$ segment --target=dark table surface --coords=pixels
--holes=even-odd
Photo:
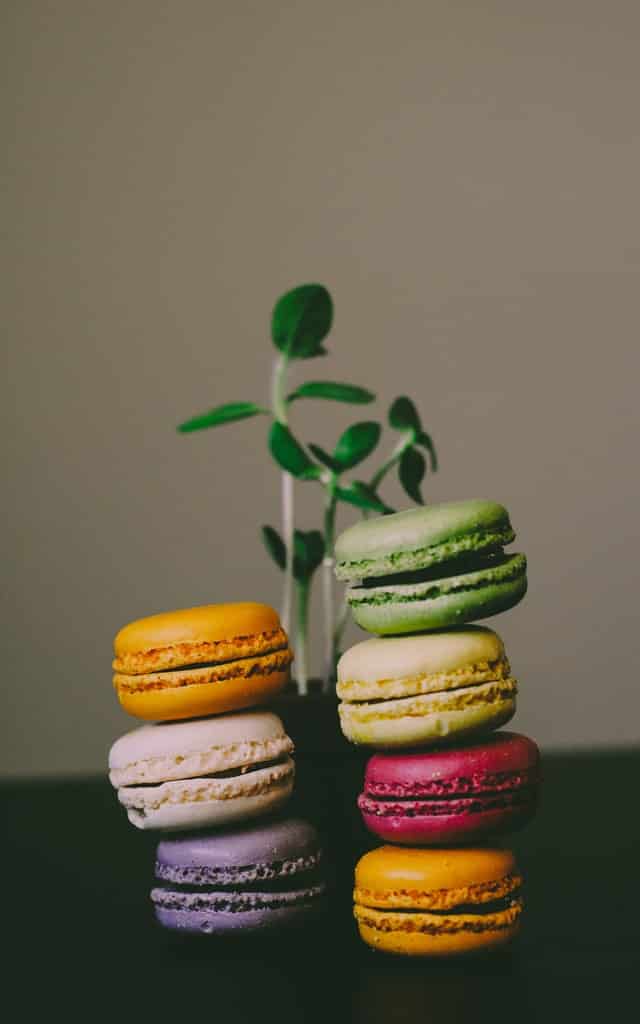
[[[14,985],[21,998],[22,1020],[44,1013],[63,1012],[67,1019],[86,1019],[88,1010],[116,1013],[126,1020],[139,1010],[147,1018],[205,1013],[211,1020],[229,1022],[337,1020],[413,1022],[602,1020],[604,1014],[636,1018],[636,994],[640,979],[640,751],[546,756],[543,796],[537,820],[510,840],[526,878],[526,914],[521,935],[508,951],[474,959],[446,961],[405,960],[370,951],[359,941],[351,915],[350,889],[355,858],[376,844],[361,828],[353,804],[361,780],[362,760],[355,756],[298,757],[298,786],[290,810],[316,821],[326,837],[332,876],[332,893],[328,912],[320,923],[284,938],[226,940],[177,938],[155,926],[148,899],[156,837],[132,829],[105,778],[5,783],[0,787],[6,836],[3,851],[4,994]]]

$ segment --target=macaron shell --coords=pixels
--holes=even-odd
[[[355,644],[343,653],[338,663],[338,680],[343,681],[354,679],[369,683],[384,678],[456,672],[461,667],[497,661],[505,657],[504,645],[498,634],[490,628],[476,625],[468,625],[458,628],[453,628],[425,637],[421,635],[386,638],[370,638]]]
[[[168,929],[190,934],[199,934],[216,936],[247,935],[305,925],[321,912],[324,898],[310,895],[307,900],[286,906],[234,911],[181,909],[180,907],[169,908],[157,906],[155,910],[156,919],[161,926]]]
[[[516,791],[536,785],[540,776],[540,755],[537,745],[527,736],[509,731],[502,731],[464,745],[429,752],[419,751],[396,754],[375,754],[368,760],[365,771],[364,790],[368,795],[388,800],[395,798],[461,797]]]
[[[174,802],[170,799],[155,806],[126,806],[126,790],[119,790],[118,797],[125,805],[129,822],[141,830],[186,830],[227,826],[272,813],[281,807],[291,796],[293,789],[293,767],[290,772],[285,776],[266,783],[264,789],[251,791],[249,786],[247,794],[224,798],[205,798],[189,799],[191,787],[185,786],[182,791],[184,798],[181,802]],[[190,780],[200,786],[196,788],[207,789],[202,784],[205,780]],[[176,783],[167,783],[165,787],[174,787]]]
[[[506,563],[495,569],[484,569],[439,581],[424,583],[393,584],[392,578],[383,586],[371,588],[351,587],[346,594],[356,623],[367,631],[381,635],[395,635],[442,629],[489,617],[515,606],[527,594],[526,558],[520,554],[509,556]],[[445,583],[444,593],[438,583]]]
[[[365,909],[362,919],[358,919],[358,930],[363,941],[373,949],[388,953],[409,956],[444,957],[486,952],[503,947],[518,934],[520,913],[519,909],[513,913],[490,921],[482,921],[470,915],[460,922],[459,931],[420,931],[422,923],[435,928],[442,922],[433,920],[434,915],[410,915],[414,920],[407,922],[398,915],[383,912],[376,915]],[[409,924],[413,930],[405,930]]]
[[[267,675],[275,671],[285,671],[293,659],[293,655],[289,648],[284,649],[265,653],[258,656],[236,659],[220,664],[207,664],[185,665],[178,668],[132,674],[116,672],[113,678],[114,686],[119,690],[143,691],[211,683],[219,683],[248,678],[254,675]]]
[[[254,602],[238,602],[223,604],[213,604],[161,613],[136,620],[123,627],[115,637],[114,646],[116,657],[169,647],[182,643],[219,642],[271,631],[280,628],[280,620],[274,609],[269,606]]]
[[[432,746],[499,728],[513,717],[516,709],[515,682],[509,679],[502,684],[485,684],[454,691],[368,705],[341,703],[338,707],[342,732],[348,740],[356,744],[387,749],[404,749],[419,745]],[[460,704],[463,693],[474,701],[466,706]],[[406,700],[406,714],[402,707]]]
[[[289,679],[289,666],[285,670],[272,671],[267,674],[256,674],[208,683],[182,686],[170,685],[165,688],[144,690],[125,690],[118,688],[117,693],[120,704],[127,713],[146,721],[171,721],[225,713],[261,705],[267,703],[286,686]]]
[[[370,851],[360,858],[355,868],[355,899],[362,904],[383,909],[428,909],[446,910],[460,905],[488,903],[516,891],[521,881],[512,851],[504,847],[488,847],[482,846],[457,848],[421,849],[385,845]]]
[[[506,509],[497,503],[483,500],[468,500],[411,509],[358,523],[341,533],[335,544],[336,574],[339,579],[348,580],[425,568],[470,552],[484,552],[509,543],[515,537]]]
[[[264,709],[186,721],[148,724],[129,731],[113,743],[109,755],[110,779],[115,786],[142,784],[192,777],[271,759],[292,750],[293,744],[285,732],[281,719],[273,713]]]
[[[310,871],[319,865],[321,854],[318,832],[309,822],[298,818],[285,818],[278,820],[270,820],[216,833],[184,835],[163,839],[158,846],[156,854],[156,877],[162,880],[192,885],[226,885],[230,882],[247,884],[266,879],[289,878],[296,874]]]

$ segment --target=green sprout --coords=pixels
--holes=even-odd
[[[424,504],[421,488],[427,469],[426,450],[431,471],[438,469],[435,448],[429,435],[424,431],[414,403],[404,395],[393,401],[388,414],[389,426],[401,435],[389,455],[368,480],[343,478],[374,453],[382,436],[382,424],[372,420],[354,423],[343,432],[330,453],[316,443],[303,444],[292,432],[290,420],[291,405],[301,400],[317,399],[360,405],[375,402],[375,395],[368,389],[351,384],[322,380],[307,381],[288,393],[288,377],[293,361],[310,359],[327,354],[323,344],[333,322],[333,304],[327,288],[318,284],[305,284],[286,293],[276,302],[271,319],[271,337],[278,354],[274,360],[269,406],[248,402],[225,403],[179,425],[178,430],[185,433],[205,429],[260,415],[271,417],[267,447],[281,471],[281,534],[272,526],[262,526],[262,537],[267,551],[284,576],[281,617],[284,628],[290,632],[295,599],[295,641],[297,680],[300,693],[308,692],[308,610],[314,574],[322,566],[324,637],[323,652],[324,658],[323,681],[325,691],[331,687],[347,617],[345,601],[335,615],[333,564],[337,507],[339,503],[357,507],[363,516],[393,512],[377,492],[388,472],[397,467],[398,477],[405,492],[415,503]],[[317,483],[323,490],[323,530],[302,531],[295,528],[295,481]]]

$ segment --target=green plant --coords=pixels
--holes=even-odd
[[[331,684],[346,619],[345,602],[336,617],[334,602],[333,567],[336,515],[339,502],[356,507],[365,516],[393,511],[377,493],[383,480],[395,466],[402,487],[414,502],[423,503],[421,486],[427,470],[426,450],[431,471],[437,470],[436,452],[430,436],[424,431],[416,406],[404,395],[393,401],[388,414],[388,425],[400,435],[390,453],[368,480],[343,478],[375,452],[382,434],[382,424],[371,420],[354,423],[340,435],[331,453],[315,443],[303,444],[292,432],[290,420],[291,405],[300,401],[314,399],[360,405],[372,403],[376,396],[368,389],[355,385],[323,380],[310,380],[288,392],[288,377],[293,363],[327,354],[323,344],[333,322],[333,304],[328,290],[320,284],[306,284],[289,291],[276,302],[271,319],[271,337],[278,354],[274,360],[269,406],[248,402],[225,403],[179,425],[178,430],[185,433],[208,428],[260,415],[271,417],[267,446],[281,471],[281,534],[272,526],[262,526],[262,537],[268,552],[285,577],[281,616],[284,628],[290,631],[295,595],[296,619],[295,649],[299,692],[307,692],[308,609],[313,579],[318,568],[322,565],[324,622],[324,689]],[[295,529],[294,480],[317,483],[323,490],[323,530],[302,531]]]

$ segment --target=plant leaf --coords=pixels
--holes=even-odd
[[[315,570],[322,563],[325,553],[325,545],[322,533],[318,530],[307,531],[306,536],[307,554],[310,566]]]
[[[379,495],[376,489],[366,482],[356,480],[352,482],[351,486],[358,491],[358,493],[368,498],[373,502],[377,503],[377,508],[381,513],[386,514],[393,513],[395,510],[388,505]]]
[[[399,479],[406,493],[418,504],[425,504],[420,490],[420,486],[426,471],[426,464],[423,454],[416,448],[410,447],[403,452],[398,467]]]
[[[358,386],[328,381],[309,381],[302,385],[289,395],[287,401],[291,402],[301,398],[317,398],[355,404],[367,404],[375,400],[375,395],[366,389]]]
[[[438,468],[438,461],[435,447],[431,438],[427,433],[421,432],[417,439],[417,443],[427,450],[429,453],[432,472],[436,472]]]
[[[341,472],[342,468],[338,462],[321,447],[310,442],[307,446],[312,453],[318,460],[320,462],[330,470],[335,473]]]
[[[367,421],[353,424],[340,436],[332,456],[343,470],[353,468],[365,459],[375,448],[380,438],[381,426],[376,421]]]
[[[412,430],[418,433],[422,430],[419,415],[414,404],[411,399],[406,396],[399,396],[392,404],[389,411],[389,423],[392,428],[399,430]]]
[[[302,359],[311,358],[325,353],[321,343],[330,331],[333,317],[333,304],[328,290],[320,284],[306,284],[290,290],[278,299],[272,313],[271,330],[273,343],[277,348],[291,359]]]
[[[184,433],[204,429],[247,418],[262,414],[267,414],[267,410],[251,402],[231,402],[216,407],[205,413],[179,424],[177,430]]]
[[[309,458],[305,451],[286,426],[275,420],[270,429],[268,442],[271,453],[280,467],[299,479],[311,479],[320,475],[320,470]]]
[[[319,530],[306,531],[294,530],[294,548],[293,569],[294,577],[299,581],[306,581],[310,579],[323,560],[325,547],[322,534]]]
[[[377,495],[374,490],[364,483],[360,481],[353,481],[346,487],[335,487],[335,493],[339,499],[350,504],[362,509],[372,510],[383,513],[391,511]]]
[[[286,567],[286,547],[282,539],[277,531],[269,525],[263,525],[261,529],[263,542],[268,552],[277,566],[283,571]]]

